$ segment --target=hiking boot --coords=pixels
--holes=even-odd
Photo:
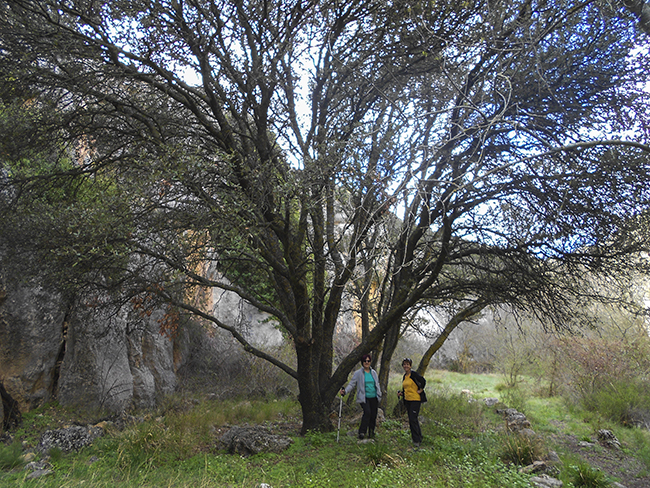
[[[365,436],[363,433],[359,433],[358,435],[358,439],[361,440],[362,440],[366,437]]]

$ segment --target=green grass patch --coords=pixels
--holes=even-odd
[[[497,386],[502,382],[502,376],[495,374],[465,374],[441,370],[428,370],[425,375],[427,380],[427,390],[434,386],[455,393],[459,393],[463,390],[469,390],[474,398],[500,397]]]

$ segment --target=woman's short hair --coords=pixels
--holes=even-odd
[[[407,363],[412,366],[412,360],[409,358],[404,358],[402,361],[402,365],[406,363]]]
[[[371,359],[372,359],[370,355],[366,354],[367,355],[363,355],[361,359],[361,364],[363,364],[366,360],[371,361]]]

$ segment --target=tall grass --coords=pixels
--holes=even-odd
[[[610,482],[605,474],[601,471],[584,462],[580,462],[577,464],[569,467],[569,478],[573,486],[577,488],[605,488],[610,486]]]
[[[15,441],[8,445],[0,444],[0,470],[11,469],[22,464],[23,463],[22,456],[22,446],[20,442]]]
[[[535,461],[540,460],[546,455],[546,450],[544,445],[540,438],[536,436],[524,435],[517,433],[513,433],[504,435],[499,453],[499,457],[505,462],[514,464],[520,466],[526,466],[531,464]]]

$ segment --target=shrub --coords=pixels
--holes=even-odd
[[[526,411],[528,396],[522,389],[520,386],[516,385],[517,386],[507,387],[500,391],[501,401],[503,403],[509,407],[517,410],[523,413],[527,412]]]
[[[650,367],[650,362],[646,343],[622,340],[610,340],[598,338],[582,338],[563,344],[569,367],[569,378],[574,402],[579,404],[589,411],[597,412],[605,418],[627,425],[643,424],[650,419],[650,384],[645,373]]]
[[[631,379],[617,381],[612,381],[609,385],[605,385],[593,393],[589,401],[592,409],[599,412],[603,417],[627,426],[645,425],[650,415],[650,395],[647,390],[648,386],[639,380]]]

